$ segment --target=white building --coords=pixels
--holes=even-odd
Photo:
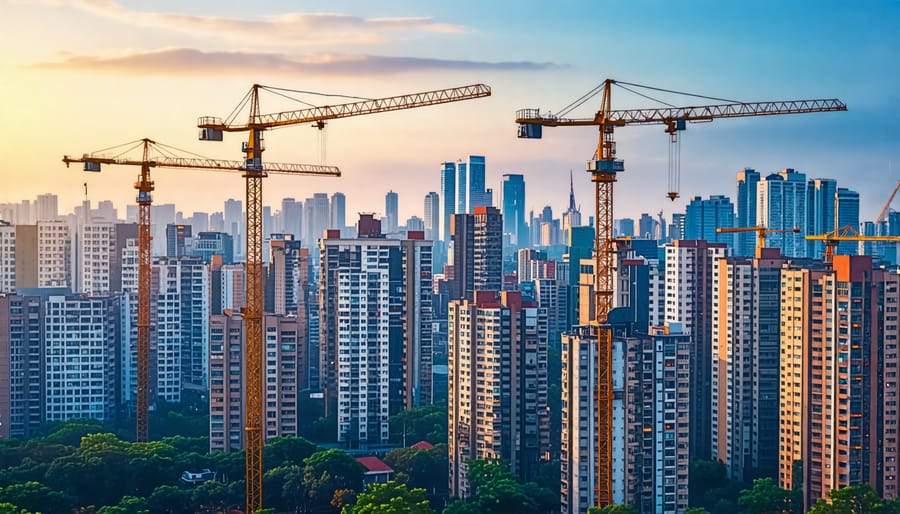
[[[15,293],[16,289],[16,226],[0,221],[0,293]]]
[[[46,404],[45,409],[45,421],[63,421],[75,418],[91,418],[103,421],[111,419],[115,415],[116,403],[116,349],[118,345],[117,327],[119,312],[119,297],[51,296],[45,301],[44,324],[45,363],[44,367]]]
[[[71,261],[71,246],[70,231],[68,223],[57,219],[56,221],[41,221],[37,222],[38,244],[38,287],[70,287]]]
[[[114,254],[116,247],[115,224],[111,222],[97,222],[81,226],[81,236],[78,241],[78,271],[80,292],[93,295],[103,295],[108,294],[115,288],[111,282],[111,265],[114,260]]]

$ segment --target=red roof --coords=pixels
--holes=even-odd
[[[430,450],[434,448],[434,446],[428,442],[426,441],[420,441],[410,446],[410,448],[412,448],[422,450]]]
[[[358,457],[356,460],[362,464],[366,468],[368,472],[393,472],[393,469],[391,468],[377,457],[371,456],[366,457]]]

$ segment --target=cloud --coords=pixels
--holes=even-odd
[[[387,33],[419,31],[438,33],[463,33],[467,31],[464,26],[436,22],[426,17],[366,18],[337,13],[302,13],[298,12],[267,16],[257,19],[246,19],[171,13],[158,13],[129,10],[113,0],[43,0],[47,4],[72,7],[127,24],[169,29],[194,35],[199,34],[257,42],[262,41],[289,44],[318,44],[343,43],[370,44],[387,42]]]
[[[34,63],[35,68],[135,74],[215,74],[246,73],[253,70],[273,72],[316,74],[321,76],[366,75],[386,75],[405,72],[439,70],[484,70],[507,71],[536,70],[558,68],[556,64],[525,61],[494,62],[411,57],[401,57],[360,54],[321,53],[293,56],[277,53],[251,52],[209,52],[187,48],[172,48],[107,57],[84,55],[63,54],[61,61]]]

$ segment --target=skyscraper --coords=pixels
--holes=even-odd
[[[7,222],[0,221],[0,293],[15,293],[16,289],[16,226]]]
[[[502,216],[497,208],[482,206],[476,208],[474,214],[456,214],[453,219],[453,261],[455,274],[451,295],[452,299],[463,298],[472,298],[475,290],[490,290],[499,291],[502,287]]]
[[[0,434],[3,438],[14,437],[26,438],[43,423],[45,402],[44,381],[43,324],[42,299],[36,296],[19,296],[11,294],[0,296],[0,376],[8,377],[7,382],[8,387],[0,388],[0,416],[4,421],[0,426]]]
[[[116,225],[112,222],[100,221],[82,226],[78,252],[80,292],[95,295],[107,295],[111,292],[117,291],[117,284],[113,284],[113,263],[118,259],[115,259],[116,243]]]
[[[800,229],[801,233],[772,233],[766,242],[768,247],[780,249],[782,254],[787,257],[807,257],[807,250],[804,235],[807,225],[807,188],[806,175],[788,168],[778,173],[769,174],[758,183],[757,213],[759,225],[772,229],[791,230],[796,227]]]
[[[562,223],[564,231],[568,231],[574,227],[582,226],[581,217],[581,213],[576,204],[574,190],[574,184],[571,169],[570,172],[570,190],[569,201],[567,209],[563,214]]]
[[[781,308],[781,393],[779,482],[781,487],[789,489],[801,485],[807,511],[818,499],[827,497],[831,490],[853,485],[871,484],[883,498],[897,498],[900,483],[896,470],[898,458],[897,368],[900,364],[897,348],[898,331],[897,306],[900,301],[900,275],[880,269],[873,269],[870,256],[835,255],[830,270],[797,263],[782,271]],[[802,462],[802,476],[794,476],[797,461]]]
[[[717,260],[713,272],[712,319],[712,399],[711,408],[712,458],[724,462],[729,478],[748,482],[757,477],[777,477],[779,434],[773,428],[779,421],[779,405],[774,399],[779,395],[780,278],[783,259],[776,248],[761,248],[755,258],[728,257]]]
[[[302,240],[305,236],[302,231],[303,223],[303,203],[297,201],[293,198],[283,198],[281,207],[282,227],[283,233],[292,234],[296,240]]]
[[[456,211],[456,165],[452,162],[442,162],[441,179],[441,186],[440,197],[442,202],[441,217],[441,240],[446,243],[450,243],[451,233],[451,220]]]
[[[72,271],[72,257],[70,233],[68,224],[64,221],[57,220],[55,221],[38,221],[37,226],[37,251],[35,260],[38,264],[37,269],[37,287],[72,287],[71,275]],[[17,253],[20,248],[17,244]],[[19,260],[17,256],[17,266]]]
[[[860,200],[859,193],[846,188],[837,188],[835,205],[837,222],[838,227],[844,227],[849,226],[859,231],[860,223]],[[857,255],[859,252],[859,243],[854,241],[843,241],[838,244],[837,253],[844,255]],[[817,259],[818,254],[809,256]]]
[[[424,224],[425,238],[434,241],[439,239],[440,207],[440,200],[439,195],[435,192],[430,192],[426,194],[424,201]]]
[[[501,197],[504,235],[509,235],[509,241],[513,248],[523,248],[528,246],[528,233],[525,221],[525,184],[523,174],[504,174],[502,180]]]
[[[301,241],[295,240],[291,234],[273,234],[270,244],[271,252],[271,260],[266,270],[265,311],[284,315],[290,313],[297,314],[305,323],[306,311],[306,297],[310,287],[310,270],[309,249],[302,247]]]
[[[750,227],[759,226],[759,221],[757,215],[757,185],[760,180],[760,174],[751,168],[745,168],[744,170],[737,172],[737,184],[736,227]],[[735,233],[735,255],[748,257],[755,255],[756,239],[754,232]]]
[[[467,189],[468,196],[465,213],[474,213],[475,208],[488,205],[485,201],[485,156],[470,155],[468,159],[467,173],[465,175],[467,182]]]
[[[385,197],[385,216],[387,220],[387,226],[383,228],[385,234],[392,234],[397,232],[399,223],[398,212],[398,193],[389,190]]]
[[[549,450],[549,418],[547,410],[547,330],[545,310],[530,302],[524,301],[518,291],[501,292],[479,290],[472,299],[452,300],[449,307],[448,356],[449,404],[448,437],[450,468],[450,496],[464,498],[473,493],[465,476],[471,459],[501,459],[509,465],[512,473],[524,481],[535,480],[541,455]],[[498,362],[508,363],[499,367]]]
[[[49,296],[44,302],[43,330],[44,334],[44,377],[50,377],[45,383],[44,421],[64,421],[77,418],[90,418],[104,421],[113,419],[116,413],[118,390],[116,380],[118,369],[116,358],[118,345],[119,296],[91,297],[72,295],[68,296]]]
[[[835,214],[837,196],[837,182],[833,179],[820,179],[809,180],[807,187],[807,210],[806,225],[800,228],[804,230],[804,234],[814,235],[823,234],[837,228]],[[814,258],[822,258],[825,252],[824,242],[818,241],[806,241],[806,256]]]
[[[338,441],[351,449],[386,443],[389,438],[388,418],[404,409],[431,403],[432,396],[431,341],[431,241],[425,241],[422,233],[410,233],[411,240],[386,239],[371,214],[361,216],[357,239],[342,239],[337,231],[331,231],[320,241],[319,324],[319,374],[329,411],[337,413]]]
[[[680,323],[685,333],[691,334],[691,349],[690,386],[691,394],[690,409],[691,415],[690,438],[692,459],[708,459],[711,451],[711,411],[712,383],[711,379],[712,355],[711,331],[713,324],[712,300],[713,294],[713,273],[717,259],[725,257],[728,248],[722,243],[711,243],[701,240],[679,240],[665,246],[665,323]]]
[[[330,211],[328,194],[322,193],[315,193],[312,198],[308,198],[304,203],[304,236],[307,241],[307,247],[313,247],[318,239],[322,238],[325,230],[329,228],[330,222]],[[317,255],[313,257],[317,260]]]
[[[733,234],[716,232],[716,228],[729,228],[734,226],[734,208],[729,197],[720,195],[713,195],[705,200],[698,196],[692,197],[690,202],[686,207],[686,212],[684,220],[684,230],[683,239],[690,240],[704,240],[710,242],[722,242],[733,248]]]
[[[191,225],[177,224],[168,224],[166,227],[166,257],[179,257],[188,255],[188,251],[191,245],[192,229]]]
[[[329,228],[337,229],[343,231],[346,227],[346,197],[344,193],[340,192],[335,192],[331,197],[331,215]]]

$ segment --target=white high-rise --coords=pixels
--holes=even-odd
[[[71,243],[69,226],[65,221],[58,220],[54,221],[41,221],[37,223],[38,245],[38,287],[70,287],[71,261]]]
[[[98,222],[88,224],[81,227],[81,236],[78,242],[78,259],[80,292],[95,295],[102,295],[110,293],[114,288],[111,282],[111,264],[114,260],[114,254],[116,247],[115,224],[111,222]]]
[[[107,297],[51,296],[45,301],[44,320],[44,367],[46,403],[45,408],[45,421],[63,421],[76,418],[91,418],[103,421],[113,419],[116,407],[116,349],[118,345],[117,326],[119,315],[119,298],[115,296]]]
[[[16,227],[14,225],[0,221],[0,293],[14,293],[16,289]]]

